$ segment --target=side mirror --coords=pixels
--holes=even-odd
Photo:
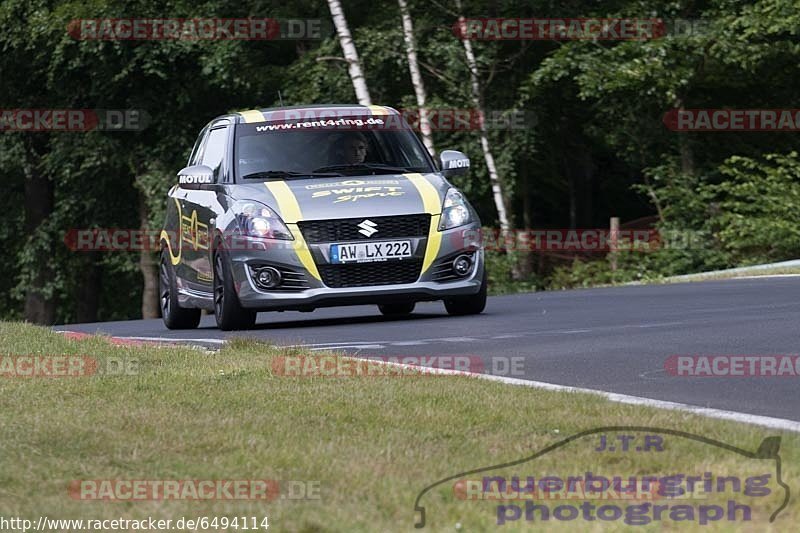
[[[468,172],[470,165],[470,161],[468,157],[461,152],[452,150],[445,150],[440,153],[440,159],[441,171],[446,177],[465,174]]]
[[[203,165],[194,165],[182,169],[178,174],[178,182],[180,187],[186,189],[199,189],[202,185],[211,184],[213,183],[213,170],[207,166]]]

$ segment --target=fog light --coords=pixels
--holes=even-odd
[[[470,256],[464,255],[459,255],[453,262],[452,268],[456,275],[460,276],[464,276],[468,274],[471,270],[472,266],[472,260]]]
[[[282,278],[280,273],[278,270],[271,267],[264,267],[255,271],[255,280],[257,285],[261,288],[272,289],[280,285]]]

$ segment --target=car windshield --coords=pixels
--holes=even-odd
[[[325,126],[325,121],[317,122],[271,122],[237,125],[235,139],[235,158],[238,178],[244,180],[301,179],[318,175],[345,175],[390,174],[410,172],[433,172],[430,160],[413,131],[406,126],[381,129],[371,129],[348,124],[347,129]],[[343,120],[364,123],[365,117],[339,117],[337,124]]]

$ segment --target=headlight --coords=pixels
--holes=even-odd
[[[464,225],[472,221],[471,211],[466,200],[460,191],[454,188],[450,188],[446,194],[442,208],[441,221],[439,227],[440,231],[453,228]]]
[[[239,227],[243,233],[249,236],[285,240],[293,240],[293,236],[287,227],[277,214],[271,209],[265,205],[255,201],[249,200],[244,200],[235,202],[233,208]]]

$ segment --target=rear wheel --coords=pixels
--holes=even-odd
[[[215,318],[219,329],[226,331],[252,328],[255,324],[257,312],[245,309],[241,305],[235,290],[233,276],[226,257],[221,249],[214,253],[213,291],[214,309]]]
[[[404,303],[386,304],[377,305],[381,313],[386,316],[403,316],[412,313],[415,307],[415,302],[408,303]]]
[[[482,313],[485,308],[487,299],[487,277],[486,272],[484,269],[480,291],[474,295],[452,297],[444,300],[444,304],[447,311],[450,315],[460,316],[478,314]]]
[[[196,328],[199,324],[201,316],[201,309],[193,309],[181,308],[178,303],[177,292],[177,287],[174,270],[167,251],[163,250],[161,254],[159,272],[159,299],[162,317],[164,323],[168,329],[191,329]]]

